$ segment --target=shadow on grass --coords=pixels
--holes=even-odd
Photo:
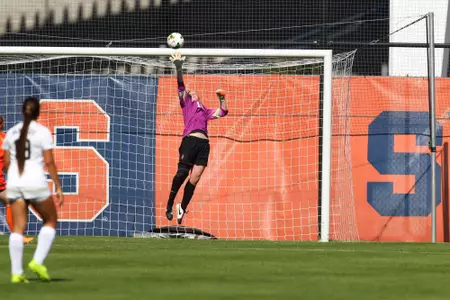
[[[52,278],[51,281],[45,282],[47,281],[43,281],[37,278],[28,278],[29,281],[35,283],[39,283],[48,284],[60,282],[68,282],[73,281],[73,279],[67,278]]]

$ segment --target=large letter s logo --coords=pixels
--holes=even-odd
[[[41,100],[41,112],[40,122],[51,130],[54,135],[55,146],[54,153],[56,162],[65,194],[65,203],[59,213],[59,218],[63,221],[88,221],[93,220],[109,205],[109,164],[93,146],[78,146],[72,144],[82,142],[108,142],[110,138],[110,118],[102,108],[93,100],[68,100]]]
[[[367,182],[367,199],[371,206],[382,216],[428,216],[431,212],[431,157],[429,153],[422,153],[414,152],[406,153],[394,152],[394,135],[416,135],[416,146],[428,146],[429,140],[429,114],[425,112],[403,112],[387,111],[381,113],[369,126],[368,149],[368,160],[381,175],[415,175],[414,191],[406,194],[394,194],[392,182]],[[442,145],[442,126],[438,125],[436,132],[436,145]],[[436,162],[436,186],[440,187],[441,177],[441,167]],[[440,189],[436,190],[436,204],[440,204],[441,198]]]

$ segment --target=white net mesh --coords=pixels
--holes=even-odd
[[[10,231],[6,219],[6,211],[4,207],[2,206],[0,209],[0,235],[2,235]]]
[[[105,57],[3,56],[0,60],[0,112],[5,117],[7,128],[20,121],[20,105],[25,97],[32,95],[42,98],[41,122],[50,128],[55,138],[55,154],[64,189],[67,195],[66,204],[60,212],[59,233],[70,235],[112,235],[127,236],[175,224],[165,219],[164,211],[172,180],[177,168],[178,150],[183,130],[183,119],[177,98],[177,86],[171,63],[167,58]],[[210,109],[218,106],[214,90],[221,88],[228,91],[229,116],[208,123],[211,151],[208,166],[196,189],[183,225],[203,230],[224,239],[317,240],[320,232],[321,140],[323,61],[319,59],[261,59],[199,58],[189,57],[184,65],[186,84],[198,92],[204,105]],[[350,160],[349,85],[354,52],[333,56],[333,119],[330,239],[357,240],[358,236],[352,186],[352,168]],[[30,213],[29,234],[39,229],[37,218]],[[176,201],[180,203],[184,188],[179,191]]]

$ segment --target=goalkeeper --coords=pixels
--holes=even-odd
[[[217,89],[216,93],[220,102],[220,107],[216,109],[208,109],[202,104],[196,91],[186,88],[183,81],[182,66],[185,57],[181,57],[181,53],[177,52],[170,58],[176,68],[178,87],[178,95],[183,114],[185,127],[181,144],[179,148],[179,158],[178,169],[173,179],[172,185],[168,201],[167,200],[166,216],[168,220],[173,220],[172,208],[178,191],[188,176],[191,171],[190,177],[184,188],[184,193],[181,205],[177,204],[176,208],[177,214],[177,221],[180,225],[186,212],[187,207],[192,198],[196,186],[200,179],[202,174],[207,166],[210,149],[207,127],[207,121],[215,119],[228,115],[227,103],[225,99],[225,91]]]

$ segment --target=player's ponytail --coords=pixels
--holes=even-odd
[[[16,157],[18,162],[19,174],[22,174],[25,166],[25,161],[28,157],[30,149],[26,149],[30,147],[27,145],[27,135],[28,131],[31,121],[35,120],[38,118],[40,111],[40,107],[39,100],[33,97],[29,97],[24,101],[22,109],[23,119],[23,126],[21,130],[19,139],[16,143]]]

